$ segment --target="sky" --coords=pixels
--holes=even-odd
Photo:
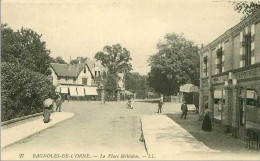
[[[149,56],[157,53],[156,44],[168,33],[175,33],[179,34],[183,33],[186,38],[193,41],[199,45],[204,44],[208,44],[240,21],[242,15],[233,10],[232,2],[223,1],[195,0],[105,0],[8,0],[1,0],[1,22],[6,23],[16,31],[22,27],[31,29],[42,35],[42,40],[46,42],[47,48],[51,50],[51,56],[55,57],[59,56],[69,63],[70,55],[73,60],[79,56],[93,58],[98,51],[102,51],[103,47],[107,45],[119,44],[129,50],[132,58],[133,71],[142,74],[147,74],[150,69],[147,63]]]

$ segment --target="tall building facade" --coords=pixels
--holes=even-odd
[[[228,133],[232,133],[232,136],[244,140],[245,134],[247,128],[260,128],[260,9],[227,31],[212,42],[201,49],[200,54],[200,119],[203,119],[205,106],[207,106],[212,113],[212,121],[222,126],[224,132]]]

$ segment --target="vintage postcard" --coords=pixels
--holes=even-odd
[[[1,160],[259,160],[260,155],[260,1],[170,0],[1,0]]]

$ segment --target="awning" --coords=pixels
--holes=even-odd
[[[194,84],[186,84],[180,87],[180,92],[187,92],[185,93],[197,92],[198,91],[198,87],[193,85]]]
[[[124,91],[119,92],[123,94],[125,93],[125,95],[135,95],[131,92],[126,90]]]
[[[60,89],[60,93],[63,93],[68,94],[68,88],[66,87],[61,87]]]
[[[78,96],[85,96],[84,87],[77,87]]]
[[[98,95],[97,92],[97,87],[84,87],[85,89],[85,95]]]
[[[76,87],[69,87],[70,92],[70,96],[77,96],[77,94]]]

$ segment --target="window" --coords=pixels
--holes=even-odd
[[[82,84],[87,85],[87,78],[82,78]]]
[[[84,73],[86,73],[86,67],[84,67]]]
[[[208,76],[208,59],[206,55],[203,59],[203,72],[205,77]]]
[[[245,42],[245,45],[244,43],[245,47],[245,57],[244,55],[245,66],[251,65],[251,33],[248,34],[244,36],[245,40],[244,38]]]
[[[98,71],[98,76],[100,76],[100,71]]]
[[[223,55],[222,57],[223,54],[222,47],[218,49],[217,49],[216,53],[217,51],[217,65],[216,63],[217,74],[224,72],[222,71],[223,67],[222,69],[223,65],[223,59],[222,61]]]
[[[95,78],[97,75],[97,71],[95,71]]]

